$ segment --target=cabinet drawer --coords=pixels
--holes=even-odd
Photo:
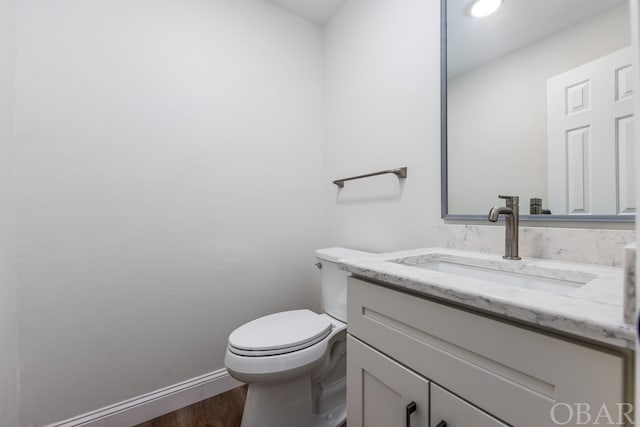
[[[431,426],[435,427],[442,422],[445,422],[447,427],[508,427],[507,425],[499,421],[470,404],[450,393],[433,383],[431,383],[431,404],[430,408],[431,416]]]
[[[624,385],[624,356],[585,346],[431,301],[354,278],[348,278],[348,329],[350,333],[387,355],[507,423],[521,427],[537,427],[554,426],[550,412],[556,403],[586,403],[597,409],[605,403],[612,414],[616,412],[618,403],[625,402]]]

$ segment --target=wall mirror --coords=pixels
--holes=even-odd
[[[442,164],[443,168],[442,209],[444,219],[485,219],[489,208],[500,203],[497,194],[519,195],[522,220],[591,221],[634,222],[635,218],[634,91],[629,9],[628,0],[442,0],[443,41],[442,64]],[[495,12],[483,17],[475,17],[496,8]]]

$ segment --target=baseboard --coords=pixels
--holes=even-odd
[[[59,422],[51,424],[45,427],[114,427],[133,426],[228,391],[243,384],[231,377],[225,369],[221,369],[162,389],[161,389],[81,415]]]

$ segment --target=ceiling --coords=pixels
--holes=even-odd
[[[268,0],[301,17],[319,25],[323,25],[327,23],[347,0]]]
[[[544,38],[552,34],[612,8],[627,0],[503,0],[503,5],[496,13],[484,18],[473,18],[467,12],[473,0],[447,0],[447,55],[448,77],[450,78],[491,62],[498,58]]]

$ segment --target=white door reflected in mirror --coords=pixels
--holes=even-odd
[[[565,72],[547,81],[548,181],[549,207],[554,214],[634,215],[635,211],[634,140],[633,136],[634,118],[632,63],[632,50],[627,47]]]

